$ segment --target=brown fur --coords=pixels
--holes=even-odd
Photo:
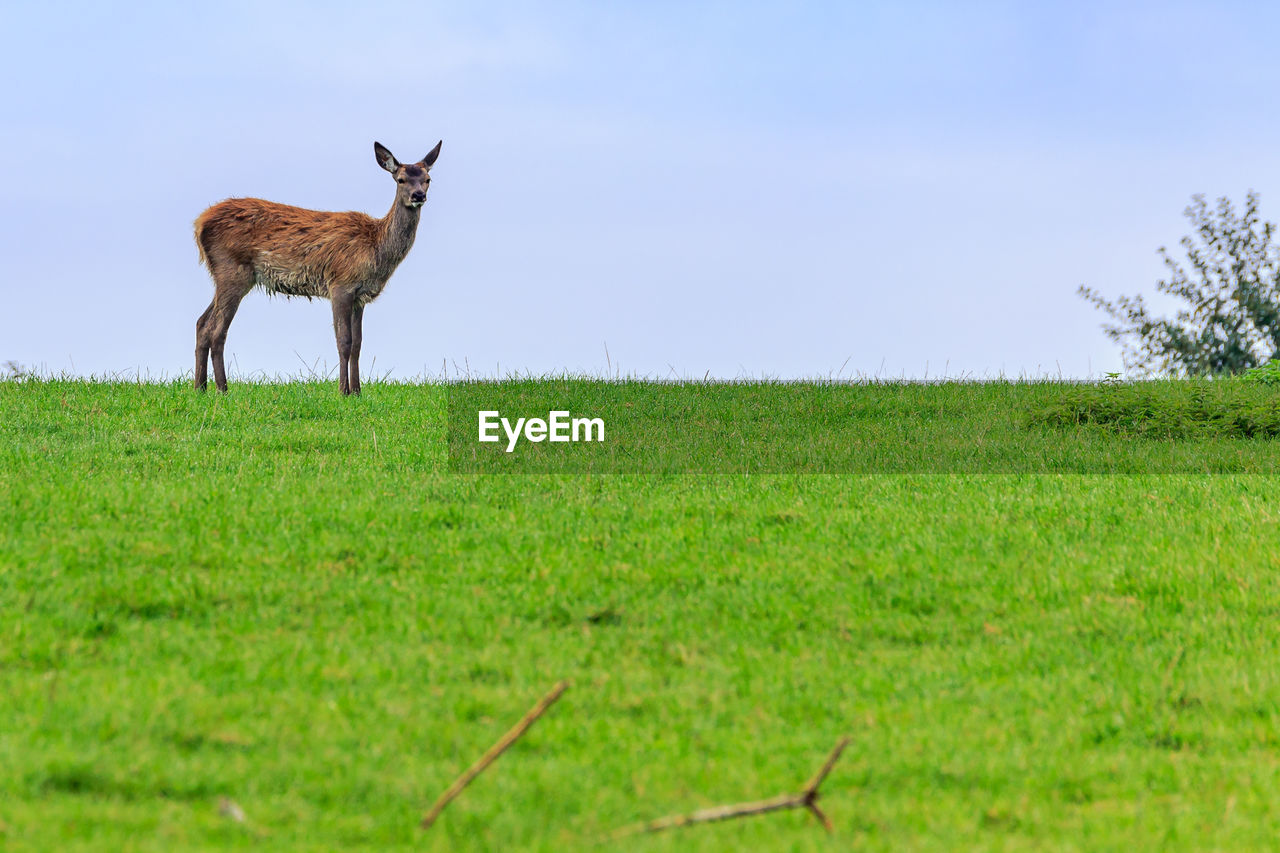
[[[256,286],[282,295],[333,298],[334,288],[378,280],[377,248],[387,242],[393,214],[379,220],[358,212],[341,213],[314,211],[252,198],[226,200],[205,210],[194,224],[201,260],[215,277],[219,269],[240,266],[253,268]],[[360,301],[371,301],[372,295]]]
[[[281,295],[328,298],[333,303],[335,334],[339,352],[339,383],[342,393],[360,393],[358,365],[364,307],[381,293],[389,278],[413,244],[430,180],[428,172],[439,152],[440,144],[418,164],[401,165],[384,147],[374,143],[379,164],[397,178],[397,195],[388,214],[379,220],[358,212],[313,211],[253,198],[230,199],[209,207],[195,220],[194,229],[200,260],[208,269],[215,283],[214,300],[197,321],[195,387],[202,390],[207,384],[207,362],[212,355],[216,387],[227,390],[223,354],[227,331],[242,298],[256,286]]]

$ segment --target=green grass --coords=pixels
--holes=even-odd
[[[876,414],[851,420],[847,436],[902,463],[854,475],[699,473],[469,475],[450,472],[446,450],[446,388],[372,383],[362,399],[340,399],[331,384],[234,385],[229,395],[196,395],[184,386],[28,381],[0,384],[0,845],[10,849],[411,848],[564,849],[584,846],[624,824],[707,806],[769,796],[799,787],[843,733],[853,742],[823,788],[834,840],[798,811],[629,839],[616,849],[1263,849],[1280,834],[1280,667],[1280,480],[1273,474],[1276,442],[1224,432],[1143,432],[1151,420],[1080,417],[1126,394],[1194,394],[1189,384],[1094,390],[1057,386],[873,386],[840,391]],[[988,444],[1028,442],[1173,473],[1081,474],[1041,465],[1010,474],[911,466],[927,456],[885,445],[955,445],[976,430]],[[574,681],[562,700],[423,834],[416,821],[438,794],[560,677]],[[1267,404],[1257,389],[1221,392],[1216,411]],[[222,796],[244,808],[244,824],[218,814]]]

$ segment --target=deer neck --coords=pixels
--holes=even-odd
[[[400,263],[413,245],[420,218],[420,207],[412,208],[404,206],[397,198],[388,214],[380,220],[381,228],[380,240],[376,248],[376,263],[379,271],[389,275]]]

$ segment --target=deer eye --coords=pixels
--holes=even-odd
[[[406,182],[404,178],[397,178],[397,183],[398,183],[402,184]]]

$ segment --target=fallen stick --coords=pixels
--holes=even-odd
[[[837,744],[819,770],[799,793],[785,794],[765,800],[714,807],[697,811],[687,814],[664,817],[649,822],[626,827],[615,832],[611,839],[617,839],[640,833],[651,833],[684,826],[768,813],[774,811],[804,807],[813,813],[827,831],[831,832],[833,828],[829,818],[818,808],[819,788],[850,741],[849,737],[844,737]]]
[[[569,686],[569,681],[560,681],[538,703],[476,762],[459,776],[439,798],[423,818],[420,825],[423,830],[429,828],[453,799],[457,797],[470,782],[490,765],[526,731],[561,695]]]

